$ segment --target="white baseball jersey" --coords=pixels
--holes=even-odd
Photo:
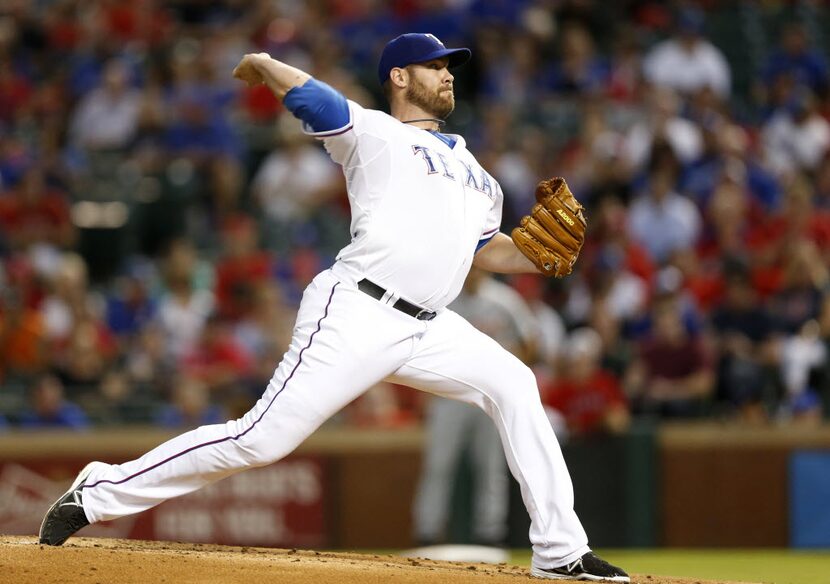
[[[343,166],[352,213],[351,230],[352,242],[339,253],[337,261],[356,274],[360,274],[412,303],[433,311],[443,308],[458,295],[471,266],[478,242],[490,238],[500,229],[503,195],[497,181],[480,166],[459,135],[448,136],[456,142],[451,146],[433,133],[404,123],[380,111],[367,109],[349,101],[351,119],[344,129],[311,134],[322,138],[333,160]]]

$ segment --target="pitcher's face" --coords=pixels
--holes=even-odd
[[[449,58],[442,58],[408,66],[409,76],[409,84],[405,93],[405,99],[436,118],[445,119],[454,109],[453,75],[449,71],[447,67],[449,62]]]

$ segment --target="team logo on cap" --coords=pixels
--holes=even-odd
[[[424,36],[429,38],[433,40],[443,47],[444,47],[444,44],[437,37],[430,33],[424,33]]]

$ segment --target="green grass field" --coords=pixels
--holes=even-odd
[[[753,549],[749,550],[597,550],[603,558],[633,573],[742,582],[777,584],[830,584],[830,551],[802,551]],[[522,550],[514,552],[513,562],[520,565],[530,565],[530,552]]]

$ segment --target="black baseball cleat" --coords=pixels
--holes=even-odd
[[[629,583],[630,579],[625,571],[608,563],[590,551],[573,562],[557,568],[547,569],[531,567],[531,575],[537,578],[571,580],[582,580],[602,582],[610,582]]]
[[[73,534],[89,524],[83,508],[82,493],[82,488],[88,476],[96,466],[104,464],[99,462],[92,462],[87,465],[78,475],[70,487],[50,508],[46,514],[40,527],[39,538],[40,543],[55,546],[60,546]]]

